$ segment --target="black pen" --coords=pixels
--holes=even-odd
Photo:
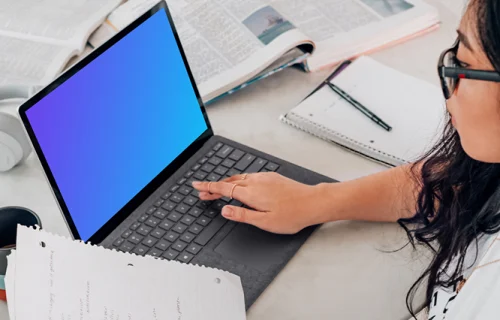
[[[352,97],[344,91],[337,86],[326,80],[326,84],[335,92],[339,95],[346,101],[369,118],[378,125],[387,131],[391,131],[393,127],[390,126],[381,119],[367,108],[357,101]]]

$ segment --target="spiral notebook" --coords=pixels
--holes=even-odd
[[[296,107],[280,117],[281,121],[318,137],[341,146],[356,153],[390,166],[402,165],[417,160],[437,142],[443,130],[446,115],[444,98],[439,88],[386,66],[366,56],[362,56],[354,61],[343,63],[327,80],[338,86],[394,128],[389,132],[377,125],[324,84],[319,87]]]

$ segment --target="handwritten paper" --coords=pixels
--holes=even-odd
[[[20,226],[18,230],[17,250],[9,258],[9,267],[7,271],[7,285],[9,312],[12,320],[46,319],[51,320],[152,320],[167,319],[184,320],[213,319],[234,320],[245,319],[244,297],[240,278],[230,273],[214,269],[145,257],[109,250],[56,236],[43,231]]]

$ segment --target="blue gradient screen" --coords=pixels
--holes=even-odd
[[[94,234],[204,132],[208,128],[173,34],[165,9],[161,9],[118,42],[29,109],[26,113],[35,135],[81,238],[86,241]]]

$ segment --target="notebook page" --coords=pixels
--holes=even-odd
[[[442,131],[445,113],[445,106],[442,94],[438,88],[383,65],[368,57],[361,57],[354,62],[345,70],[331,81],[337,85],[393,127],[391,133],[384,130],[326,86],[292,110],[292,113],[327,128],[355,141],[366,149],[371,148],[383,153],[402,159],[408,162],[415,160],[436,142]]]
[[[14,311],[18,320],[38,318],[49,319],[126,319],[133,320],[180,319],[184,320],[205,319],[241,320],[245,318],[243,293],[239,277],[224,271],[160,260],[149,257],[140,257],[88,245],[21,226],[18,230],[18,246],[15,258],[15,274],[8,273],[9,283],[14,283],[15,301]],[[33,294],[39,298],[31,302]],[[22,308],[29,303],[30,308]]]

